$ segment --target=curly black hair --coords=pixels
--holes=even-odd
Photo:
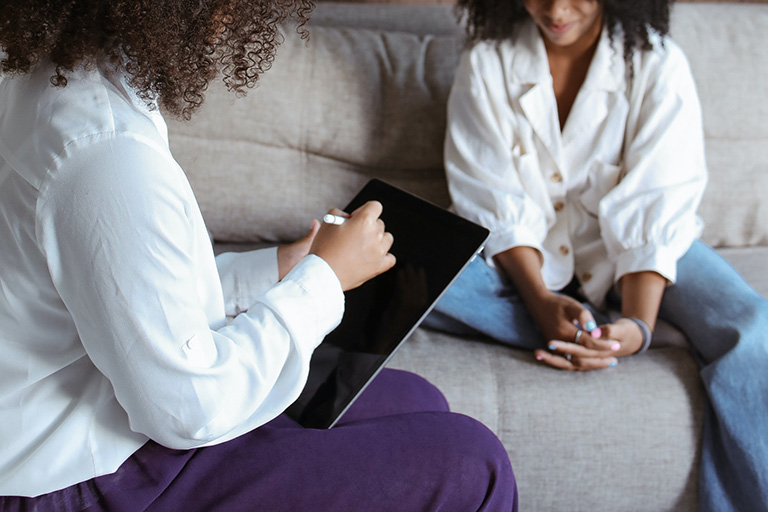
[[[634,50],[651,50],[650,29],[663,36],[669,33],[670,6],[673,0],[593,0],[602,3],[604,22],[608,28],[611,39],[616,34],[616,30],[619,25],[624,33],[624,59],[629,62]],[[511,38],[522,21],[529,19],[523,0],[458,0],[456,6],[458,17],[465,22],[469,44],[481,41],[500,41]]]
[[[129,83],[150,106],[157,104],[172,114],[188,119],[203,103],[205,90],[219,73],[229,89],[241,94],[256,83],[260,75],[270,67],[281,39],[280,26],[285,20],[292,19],[303,37],[308,37],[304,26],[314,6],[313,0],[3,0],[0,6],[0,47],[5,53],[0,61],[0,73],[27,73],[42,60],[49,59],[57,68],[50,81],[56,86],[66,86],[68,72],[81,65],[91,66],[104,57],[127,73]]]

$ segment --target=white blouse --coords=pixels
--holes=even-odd
[[[272,420],[297,398],[306,380],[310,356],[322,339],[342,318],[344,297],[336,275],[322,259],[309,255],[278,284],[276,249],[240,254],[226,254],[215,259],[204,222],[187,179],[169,151],[166,126],[160,114],[147,109],[120,78],[98,71],[71,73],[66,88],[51,87],[52,66],[46,65],[25,76],[0,76],[0,380],[0,495],[35,496],[114,471],[150,438],[170,448],[182,449],[222,443]]]
[[[585,79],[561,133],[545,45],[533,21],[522,26],[514,41],[479,43],[462,56],[449,100],[445,160],[450,192],[456,212],[492,230],[485,253],[489,261],[496,254],[517,246],[531,246],[543,255],[543,279],[550,290],[562,289],[576,275],[588,300],[602,306],[606,292],[623,274],[652,270],[675,282],[676,263],[700,234],[703,225],[696,214],[707,180],[700,106],[688,63],[680,48],[668,38],[652,37],[653,50],[634,53],[634,77],[630,82],[623,57],[623,37],[617,33],[612,43],[604,30]]]

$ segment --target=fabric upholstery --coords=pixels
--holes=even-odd
[[[683,348],[653,349],[641,357],[623,359],[614,371],[599,373],[570,373],[547,370],[530,353],[501,346],[442,335],[419,328],[392,359],[391,366],[418,372],[443,391],[452,409],[468,414],[482,421],[498,434],[506,446],[518,481],[521,510],[542,511],[676,511],[696,509],[698,450],[705,395],[698,381],[698,367]]]
[[[362,185],[375,175],[446,206],[448,199],[442,171],[442,142],[445,119],[444,108],[460,46],[458,39],[338,28],[313,27],[308,44],[291,32],[280,48],[275,62],[257,88],[239,100],[218,85],[210,90],[203,111],[189,124],[175,124],[172,148],[182,167],[186,169],[214,239],[229,241],[277,241],[295,239],[304,233],[313,217],[317,217],[332,206],[344,207]]]
[[[442,140],[444,128],[444,105],[462,44],[459,35],[421,36],[404,32],[313,25],[308,43],[289,30],[273,66],[257,87],[239,100],[217,83],[212,86],[202,112],[190,123],[172,123],[172,149],[188,173],[215,239],[225,241],[279,241],[297,238],[312,219],[331,205],[342,206],[369,177],[379,176],[445,206],[449,202],[442,176]],[[754,64],[768,59],[768,48],[755,42],[768,28],[765,5],[681,4],[674,7],[672,34],[688,53],[702,99],[711,182],[700,211],[707,225],[703,240],[715,246],[755,245],[768,243],[768,209],[759,192],[768,189],[768,164],[760,151],[768,141],[768,126],[763,121],[768,113],[768,68]],[[367,5],[350,22],[369,27],[376,24],[367,17],[384,16],[383,25],[392,27],[395,22],[380,13],[389,11]],[[443,24],[453,20],[449,6],[429,6]],[[413,30],[424,30],[416,21],[429,15],[407,17]],[[319,23],[331,23],[320,5]],[[330,10],[356,12],[330,3]],[[396,11],[414,6],[388,6]],[[732,180],[735,171],[746,179]]]
[[[312,19],[309,44],[289,32],[272,68],[246,97],[240,98],[213,84],[201,112],[191,123],[169,122],[172,150],[190,178],[218,251],[292,240],[304,234],[311,221],[333,206],[343,207],[369,177],[380,177],[444,206],[449,202],[442,168],[442,142],[445,125],[445,103],[462,45],[461,30],[449,5],[384,5],[320,2]],[[697,507],[699,446],[705,398],[694,359],[680,339],[655,342],[645,355],[622,359],[617,369],[592,373],[565,373],[544,368],[529,353],[478,340],[464,340],[418,328],[389,364],[427,377],[444,392],[452,408],[481,420],[500,436],[510,455],[520,490],[521,510],[618,511],[694,511]],[[768,187],[768,163],[762,152],[768,141],[768,49],[762,42],[768,30],[768,4],[681,3],[673,8],[672,35],[688,54],[702,101],[710,181],[700,212],[706,224],[703,239],[721,252],[764,296],[768,296],[768,203],[762,197]]]

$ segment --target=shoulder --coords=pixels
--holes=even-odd
[[[122,134],[131,134],[162,145],[164,124],[153,121],[153,114],[133,99],[117,77],[110,77],[97,70],[80,69],[67,74],[68,82],[65,87],[55,87],[49,81],[54,72],[53,65],[42,64],[27,75],[6,77],[0,84],[0,134],[2,157],[32,185],[39,188],[50,169],[67,156],[67,151],[73,148],[87,146],[89,142]]]
[[[459,69],[465,72],[469,71],[480,72],[487,68],[491,68],[500,66],[502,55],[506,53],[501,47],[503,45],[507,46],[505,42],[487,41],[481,41],[474,44],[463,52],[459,65]]]
[[[497,84],[504,84],[509,85],[523,83],[535,83],[546,80],[549,75],[549,70],[542,40],[533,22],[523,22],[510,38],[497,41],[482,41],[475,44],[463,53],[457,74],[473,74],[484,77],[487,81]]]
[[[649,81],[653,81],[665,83],[674,82],[681,80],[688,81],[691,76],[690,64],[682,48],[670,36],[662,36],[655,32],[650,33],[651,50],[636,51],[633,60],[635,75],[640,78],[644,78]]]

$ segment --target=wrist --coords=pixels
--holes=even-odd
[[[545,287],[532,287],[520,292],[521,298],[529,311],[534,312],[544,309],[546,309],[546,304],[550,301],[553,296],[553,292]]]
[[[543,333],[550,332],[549,336],[554,336],[553,328],[557,332],[557,326],[562,326],[564,319],[566,303],[564,301],[571,300],[570,298],[551,291],[546,288],[539,293],[532,293],[522,297],[527,310]]]
[[[623,317],[636,324],[639,328],[642,334],[642,343],[640,347],[634,354],[640,354],[648,350],[650,346],[652,339],[652,330],[648,324],[643,320],[639,318],[633,317]]]

